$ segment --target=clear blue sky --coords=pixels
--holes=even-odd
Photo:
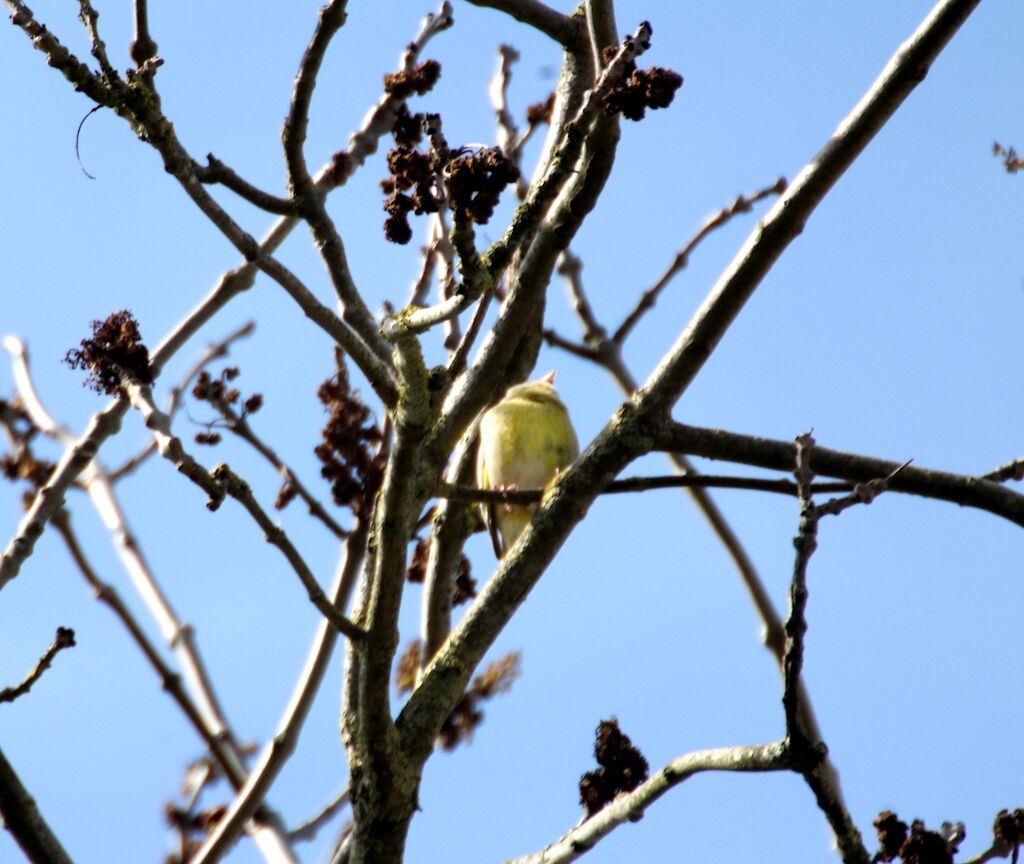
[[[761,287],[674,413],[684,421],[788,440],[812,427],[820,444],[959,472],[982,473],[1021,454],[1020,322],[1024,316],[1024,178],[1006,176],[990,152],[993,139],[1024,148],[1024,6],[990,0],[967,23],[915,93],[842,180]],[[430,761],[409,841],[409,861],[494,862],[542,848],[578,820],[576,781],[590,767],[593,726],[613,714],[655,767],[690,749],[773,740],[783,732],[779,676],[759,640],[759,623],[728,560],[687,498],[670,491],[600,500],[494,649],[523,651],[523,679],[492,704],[472,745]],[[807,683],[857,823],[873,844],[872,818],[886,807],[909,819],[966,821],[968,853],[984,849],[996,810],[1022,806],[1019,736],[1023,533],[1008,523],[951,505],[890,495],[824,524],[810,577]],[[618,2],[620,31],[650,19],[655,43],[641,63],[672,67],[687,79],[673,106],[624,129],[607,194],[574,243],[597,316],[613,327],[707,215],[743,194],[795,173],[816,152],[931,6],[923,0],[858,3]],[[123,122],[107,111],[85,121],[78,166],[74,130],[91,105],[43,62],[19,30],[0,27],[0,330],[28,340],[38,385],[50,409],[77,432],[102,404],[60,360],[96,319],[128,306],[153,346],[239,259]],[[170,842],[160,813],[201,746],[109,612],[93,600],[55,535],[47,534],[22,572],[0,595],[0,686],[17,682],[62,624],[79,637],[26,699],[0,707],[0,744],[77,862],[160,860]],[[231,502],[211,516],[197,490],[154,460],[119,489],[142,547],[181,616],[193,624],[239,737],[261,743],[272,733],[311,639],[316,614],[280,558]],[[279,134],[298,60],[314,24],[318,3],[194,4],[152,4],[152,30],[165,63],[157,76],[166,112],[197,159],[211,151],[255,183],[283,192]],[[827,826],[798,777],[701,776],[668,794],[639,824],[623,826],[587,860],[832,861]],[[167,368],[163,383],[175,383],[203,346],[253,317],[257,334],[235,350],[243,390],[266,396],[255,426],[314,487],[313,449],[322,421],[315,386],[331,372],[331,345],[272,284],[262,277]],[[510,97],[516,111],[547,96],[560,58],[550,45],[498,13],[456,2],[456,25],[428,50],[444,67],[438,88],[414,107],[442,111],[449,141],[491,141],[494,126],[486,89],[502,41],[521,50]],[[356,3],[325,64],[313,109],[308,161],[315,167],[348,140],[431,3]],[[346,240],[352,272],[374,310],[387,298],[401,306],[416,272],[416,250],[385,244],[377,183],[386,173],[380,152],[330,204]],[[310,815],[346,782],[337,726],[340,668],[334,668],[271,802],[291,824]],[[707,242],[635,334],[626,357],[638,379],[646,377],[755,222],[745,216]],[[717,495],[781,608],[790,576],[797,507],[789,499],[726,491]],[[622,399],[604,373],[560,353],[544,352],[540,371],[553,368],[585,445]],[[84,495],[69,498],[96,569],[130,597],[128,582]],[[294,505],[280,517],[324,582],[334,566],[335,545]],[[279,482],[240,446],[195,455],[233,464],[269,506]],[[328,304],[332,293],[304,232],[296,232],[281,255]],[[118,67],[127,67],[128,11],[102,3],[100,25]],[[52,12],[37,2],[37,14],[74,50],[87,53],[72,3]],[[551,283],[548,320],[565,335],[579,335],[561,284]],[[146,439],[134,416],[101,456],[113,465]],[[21,515],[11,487],[0,492],[0,535],[5,546]],[[257,236],[272,221],[223,193],[220,197]],[[469,544],[476,578],[485,581],[494,561],[482,534]],[[420,589],[410,587],[403,608],[403,642],[416,634]],[[305,861],[324,862],[328,835],[302,848]],[[0,861],[19,860],[13,841],[0,832]],[[0,399],[11,394],[10,366],[0,357]],[[667,467],[653,457],[626,473],[663,473]],[[258,860],[244,839],[228,860]],[[179,434],[199,431],[180,414]],[[479,234],[496,239],[500,220]]]

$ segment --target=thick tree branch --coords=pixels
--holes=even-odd
[[[209,864],[220,859],[232,846],[246,822],[257,812],[269,790],[293,752],[313,701],[321,686],[337,642],[338,629],[326,617],[317,627],[305,665],[278,726],[278,731],[264,748],[248,778],[228,810],[202,847],[190,861],[194,864]],[[330,601],[332,607],[340,617],[348,605],[361,570],[366,552],[367,526],[359,522],[344,544],[344,555],[339,563]]]
[[[547,6],[538,0],[469,0],[473,5],[502,11],[515,19],[536,29],[570,50],[575,50],[581,47],[581,32],[573,18],[565,15]]]
[[[650,435],[650,449],[682,453],[783,471],[794,462],[796,449],[793,443],[686,425],[669,420],[661,420],[645,426],[645,433]],[[892,479],[889,488],[893,491],[946,501],[990,512],[1024,527],[1024,496],[992,481],[972,476],[909,466]],[[902,463],[833,450],[816,446],[811,456],[811,467],[815,474],[839,478],[853,482],[865,482],[892,474]]]
[[[85,487],[97,512],[111,536],[121,560],[137,591],[184,671],[192,697],[182,688],[180,676],[171,672],[112,589],[99,581],[86,559],[71,528],[69,515],[63,507],[53,516],[54,524],[65,541],[73,558],[102,601],[106,602],[123,621],[144,654],[161,676],[164,686],[175,698],[222,766],[226,777],[238,789],[247,775],[245,760],[214,688],[199,650],[193,627],[180,620],[143,555],[140,543],[132,533],[110,482],[97,459],[85,468]],[[27,348],[20,340],[7,336],[3,345],[12,354],[14,378],[23,403],[32,421],[42,433],[71,447],[75,443],[73,434],[54,420],[38,395],[30,372]],[[249,830],[267,861],[286,864],[295,860],[286,840],[284,827],[278,815],[264,806],[260,823],[250,825]]]
[[[941,0],[906,42],[901,45],[859,103],[841,123],[823,149],[803,168],[777,203],[761,221],[719,279],[678,340],[643,387],[637,406],[643,411],[667,411],[686,390],[769,270],[802,230],[819,203],[909,95],[924,79],[931,64],[981,0]]]
[[[332,0],[320,10],[317,26],[301,61],[294,88],[291,106],[282,134],[289,186],[302,218],[309,224],[317,247],[326,265],[336,293],[342,305],[344,319],[384,364],[390,352],[355,284],[349,268],[342,239],[326,209],[324,196],[309,173],[304,154],[311,100],[317,83],[317,77],[328,47],[347,17],[347,0]]]
[[[672,405],[692,379],[758,283],[833,184],[923,76],[929,64],[975,6],[978,0],[945,0],[933,12],[910,40],[902,46],[876,83],[819,156],[798,177],[721,279],[695,320],[633,402],[625,404],[569,470],[556,481],[513,554],[507,556],[426,671],[397,720],[408,753],[425,754],[448,711],[462,693],[470,674],[544,571],[573,527],[584,515],[597,494],[639,453],[651,450],[652,418]]]
[[[783,741],[769,744],[720,748],[687,753],[671,761],[635,790],[621,795],[596,814],[569,832],[555,843],[538,852],[513,860],[508,864],[564,864],[577,860],[596,846],[598,842],[619,826],[639,819],[646,809],[669,790],[698,774],[711,771],[757,773],[780,771],[790,767],[788,748]]]
[[[0,749],[0,820],[13,837],[31,864],[72,864],[72,860],[40,812],[32,796],[24,786],[14,769]]]

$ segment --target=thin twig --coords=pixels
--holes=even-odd
[[[1018,458],[997,468],[992,471],[985,474],[981,475],[980,479],[987,480],[992,482],[1001,483],[1012,480],[1017,481],[1024,480],[1024,458]]]
[[[347,786],[342,791],[323,807],[321,811],[309,819],[295,826],[289,833],[289,839],[295,842],[303,842],[313,840],[322,828],[350,802],[350,790]]]
[[[647,477],[645,476],[617,479],[606,485],[599,494],[614,494],[637,493],[661,489],[696,488],[715,488],[770,492],[795,497],[800,493],[796,483],[786,479],[755,478],[694,473]],[[438,497],[462,501],[502,504],[531,504],[542,501],[545,489],[483,489],[442,483],[437,492]],[[814,494],[850,491],[855,484],[844,482],[811,484],[810,491]],[[865,503],[859,496],[853,503]]]
[[[226,428],[251,446],[268,462],[275,468],[284,481],[285,485],[306,503],[309,512],[339,539],[344,539],[350,532],[338,523],[319,500],[314,496],[296,474],[278,455],[274,450],[255,433],[245,416],[239,415],[226,400],[219,398],[211,398],[206,400],[219,412],[226,422]]]
[[[134,16],[134,37],[129,46],[129,55],[137,67],[141,67],[151,59],[156,56],[158,48],[157,44],[152,38],[149,31],[148,16],[148,0],[134,0],[133,4]]]
[[[65,851],[56,835],[40,812],[35,800],[23,784],[12,766],[0,749],[0,821],[32,864],[72,864],[72,860]]]
[[[784,680],[783,702],[788,740],[793,760],[793,769],[801,774],[816,798],[818,806],[829,822],[845,864],[867,864],[871,861],[859,831],[844,802],[834,773],[827,759],[828,750],[817,731],[807,729],[803,723],[804,712],[801,705],[805,693],[801,680],[805,651],[805,638],[808,629],[806,611],[808,597],[807,570],[810,559],[817,547],[818,523],[824,511],[813,503],[811,490],[813,478],[812,457],[815,445],[812,435],[808,433],[796,438],[794,475],[799,491],[800,513],[798,536],[793,540],[796,553],[790,589],[790,611],[784,625],[786,640],[783,662]],[[850,496],[855,501],[868,503],[871,498]]]
[[[365,631],[353,623],[333,605],[285,531],[274,523],[257,501],[248,484],[237,475],[225,464],[221,463],[214,468],[210,475],[225,492],[239,502],[263,531],[267,541],[279,549],[304,586],[312,603],[337,630],[349,638],[357,641],[365,637]]]
[[[390,353],[355,283],[349,269],[343,241],[325,205],[325,201],[308,169],[304,152],[311,102],[317,83],[318,74],[329,45],[347,18],[347,0],[332,0],[320,9],[317,25],[310,42],[300,61],[289,112],[281,135],[292,197],[302,218],[308,223],[341,305],[343,319],[381,363],[386,363]],[[392,404],[392,398],[384,398],[385,404]]]
[[[136,382],[126,384],[127,395],[132,405],[141,413],[145,425],[152,433],[157,443],[157,449],[160,455],[172,463],[177,471],[204,490],[208,497],[206,508],[212,511],[218,509],[224,497],[224,490],[203,466],[188,453],[179,437],[172,433],[170,417],[155,405],[151,385]]]
[[[194,170],[200,182],[221,184],[255,206],[275,215],[288,216],[297,214],[299,208],[294,200],[275,196],[253,185],[240,176],[210,152],[207,156],[207,166],[195,165]]]
[[[117,73],[108,57],[105,44],[99,33],[98,26],[99,14],[88,0],[79,0],[80,13],[79,18],[86,30],[90,40],[91,52],[98,62],[105,79],[109,82],[118,78]]]
[[[190,387],[192,382],[204,368],[215,360],[228,355],[231,345],[237,340],[249,337],[255,330],[255,321],[249,321],[219,341],[208,346],[200,357],[186,373],[178,384],[171,388],[168,406],[166,410],[167,416],[173,420],[182,403],[182,396]],[[157,442],[151,438],[149,442],[142,450],[119,467],[108,472],[108,479],[113,483],[132,473],[157,450]]]
[[[688,265],[690,254],[713,232],[726,224],[736,215],[750,212],[754,204],[772,195],[781,195],[786,189],[786,179],[781,177],[772,184],[748,196],[739,195],[728,207],[723,208],[709,218],[676,255],[670,265],[654,285],[642,294],[637,304],[615,331],[612,340],[620,345],[626,339],[646,312],[653,308],[662,291],[668,286],[672,279]]]
[[[17,685],[0,689],[0,703],[13,701],[26,694],[52,664],[55,657],[60,651],[76,646],[74,630],[63,627],[58,627],[54,641],[49,646],[26,677]]]

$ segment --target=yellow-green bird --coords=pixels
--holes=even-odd
[[[540,379],[511,387],[502,400],[484,413],[480,423],[476,471],[478,488],[491,490],[542,489],[578,456],[578,441],[567,411],[552,384],[556,373],[552,372]],[[530,521],[538,505],[486,504],[481,509],[499,559],[510,549]]]

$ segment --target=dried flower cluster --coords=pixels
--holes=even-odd
[[[205,370],[200,373],[192,390],[193,397],[200,401],[206,402],[215,408],[229,424],[243,422],[251,415],[259,411],[263,404],[262,394],[255,393],[242,400],[240,389],[230,385],[241,373],[238,367],[226,367],[216,378]],[[195,439],[198,444],[215,445],[221,441],[220,433],[210,431],[215,424],[209,423],[208,431],[196,434]],[[240,410],[235,410],[240,403]]]
[[[435,60],[425,60],[410,72],[400,71],[396,73],[384,75],[384,89],[386,93],[398,99],[406,99],[413,95],[423,96],[432,89],[439,79],[441,74],[441,64]]]
[[[519,168],[498,147],[482,148],[475,151],[450,150],[441,130],[442,123],[439,114],[412,114],[404,104],[396,112],[392,133],[396,146],[389,151],[387,161],[390,176],[381,182],[381,188],[388,196],[383,206],[388,216],[384,224],[386,239],[402,246],[413,238],[408,216],[439,212],[444,199],[457,218],[485,225],[492,216],[502,191],[520,178]],[[418,149],[426,133],[430,149],[425,152]]]
[[[411,692],[415,688],[422,650],[422,640],[414,639],[409,643],[397,662],[395,674],[395,683],[396,693],[401,696]]]
[[[550,123],[555,103],[555,94],[553,91],[545,101],[533,104],[527,107],[526,112],[526,119],[528,124],[532,126],[536,126]]]
[[[84,369],[90,371],[85,385],[98,392],[113,396],[119,393],[127,378],[143,383],[152,383],[148,351],[142,343],[137,321],[128,310],[121,309],[104,320],[91,322],[92,338],[82,340],[79,349],[70,349],[65,356],[65,362],[73,369]]]
[[[11,451],[0,455],[0,475],[11,482],[26,481],[29,487],[24,494],[23,503],[26,509],[30,506],[36,491],[48,481],[54,469],[54,463],[35,457],[32,447],[32,442],[38,431],[25,410],[18,404],[0,399],[0,424],[11,444]]]
[[[632,791],[648,778],[649,767],[645,757],[620,730],[615,717],[600,722],[597,728],[594,752],[599,768],[583,775],[579,781],[580,801],[590,817],[600,811],[620,793]]]
[[[603,105],[609,114],[621,113],[628,120],[639,121],[645,116],[646,109],[666,108],[672,103],[675,93],[683,84],[683,77],[672,70],[656,66],[641,71],[633,60],[624,64],[622,78],[610,86],[603,94]],[[619,50],[617,46],[610,46],[604,50],[602,60],[607,65]]]
[[[464,155],[450,161],[446,167],[448,200],[449,206],[459,220],[471,221],[477,224],[486,224],[492,216],[502,191],[520,178],[520,172],[517,166],[507,158],[499,147],[488,147],[471,154]]]
[[[1012,811],[1002,810],[997,814],[993,827],[993,835],[995,843],[1000,846],[1006,851],[1013,851],[1013,860],[1017,861],[1019,849],[1024,842],[1024,808],[1018,808]]]
[[[477,591],[476,581],[471,574],[471,564],[466,554],[461,554],[454,581],[452,599],[452,605],[457,606],[461,605],[476,597]],[[406,578],[410,583],[421,584],[425,581],[427,563],[429,554],[430,538],[425,539],[418,539],[407,571]]]
[[[456,748],[461,743],[470,741],[475,730],[483,721],[484,715],[479,704],[501,693],[507,692],[520,673],[520,653],[511,652],[488,666],[484,672],[475,678],[471,686],[456,705],[442,726],[438,734],[438,742],[443,749],[450,751]]]
[[[208,835],[223,818],[227,811],[227,806],[219,804],[198,812],[182,808],[168,803],[165,807],[165,817],[168,824],[178,835],[178,851],[165,856],[165,864],[184,864],[197,852]]]
[[[475,678],[472,684],[449,715],[438,734],[438,742],[443,749],[451,751],[461,743],[470,741],[475,730],[483,721],[484,715],[479,704],[509,690],[520,671],[520,653],[512,652],[489,665],[483,673]],[[398,661],[395,676],[395,686],[398,694],[403,695],[412,691],[416,685],[421,661],[422,643],[418,638],[410,642]]]
[[[423,113],[411,113],[404,101],[396,111],[391,133],[396,145],[387,155],[390,177],[381,182],[381,188],[389,197],[385,200],[384,209],[389,215],[384,224],[386,239],[401,245],[407,244],[413,235],[407,219],[410,213],[420,215],[440,210],[440,203],[433,190],[438,163],[431,154],[420,153],[416,148],[422,140],[426,117]],[[389,93],[403,99],[415,94],[423,95],[429,91],[440,77],[441,65],[435,61],[426,61],[410,74],[400,73],[385,77],[385,87]]]
[[[893,811],[884,811],[873,821],[879,840],[879,849],[874,857],[875,861],[889,862],[898,858],[905,864],[952,864],[960,844],[966,835],[962,824],[952,825],[944,822],[941,833],[927,829],[923,820],[914,820],[909,827]]]
[[[1020,157],[1014,146],[1005,147],[996,141],[993,145],[993,154],[1002,159],[1005,170],[1009,173],[1016,173],[1024,169],[1024,158]]]
[[[371,411],[350,386],[343,355],[339,349],[336,353],[338,371],[318,388],[318,397],[330,414],[323,430],[321,443],[313,450],[322,463],[321,475],[331,483],[332,496],[338,506],[351,507],[354,514],[362,516],[368,513],[383,476],[384,455],[378,446],[382,440],[382,433],[373,421]]]

